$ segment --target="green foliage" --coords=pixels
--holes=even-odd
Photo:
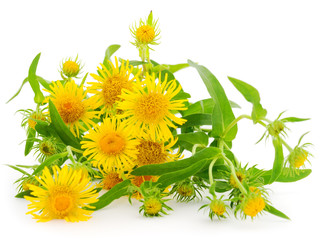
[[[223,135],[224,131],[229,124],[235,119],[235,117],[228,99],[223,88],[216,77],[205,67],[197,64],[189,60],[188,62],[190,66],[195,67],[206,86],[209,93],[215,103],[215,106],[213,112],[214,114],[212,118],[214,119],[215,125],[213,125],[213,137],[220,137]],[[225,136],[226,141],[232,141],[236,137],[237,131],[237,125],[235,125]]]

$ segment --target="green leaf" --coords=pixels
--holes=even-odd
[[[186,133],[177,135],[178,139],[178,141],[183,141],[193,144],[191,145],[199,144],[205,146],[209,145],[208,144],[209,139],[208,135],[203,132],[195,132],[193,133]]]
[[[232,187],[228,182],[222,181],[218,181],[216,182],[215,191],[221,193],[226,192],[232,189]]]
[[[35,120],[37,119],[33,120],[38,123],[35,126],[35,130],[40,134],[45,136],[49,136],[51,135],[50,124],[47,122],[40,120]]]
[[[111,69],[111,66],[108,61],[111,61],[111,57],[121,46],[117,44],[113,44],[115,45],[111,45],[106,49],[105,54],[104,61],[103,59],[103,64],[107,69]],[[99,75],[101,75],[99,71],[98,70]]]
[[[66,157],[68,154],[68,152],[62,152],[64,153],[59,153],[51,156],[44,160],[45,161],[41,163],[34,171],[32,175],[36,175],[37,174],[41,171],[46,167],[47,167],[52,164],[55,160]]]
[[[110,45],[106,50],[105,55],[105,59],[106,59],[110,60],[112,55],[118,50],[121,46],[117,44],[113,44],[115,45]]]
[[[183,169],[165,174],[164,174],[158,179],[156,183],[157,183],[159,187],[164,189],[170,185],[177,182],[184,180],[186,178],[190,177],[194,175],[198,172],[211,160],[206,159],[197,162]]]
[[[25,149],[24,153],[26,157],[30,152],[31,151],[35,141],[36,131],[32,128],[29,127],[28,130],[27,135],[27,139],[25,145]]]
[[[27,190],[22,192],[21,192],[16,195],[15,197],[18,198],[24,198],[25,196],[36,197],[32,195],[31,194],[32,191],[31,190]]]
[[[215,137],[220,136],[222,135],[225,129],[224,126],[223,112],[222,111],[219,104],[215,104],[214,109],[213,107],[212,118],[212,129],[211,136]]]
[[[9,99],[6,103],[8,103],[12,100],[19,94],[22,89],[22,88],[27,81],[28,83],[28,78],[25,78],[23,82],[22,83],[22,84],[19,89],[16,93],[17,94],[13,94],[15,95]]]
[[[289,168],[284,168],[279,176],[275,181],[276,182],[281,182],[285,183],[290,182],[295,182],[303,179],[310,175],[312,171],[311,169],[299,169],[296,174],[292,174],[291,176],[290,172],[291,172]],[[271,177],[272,170],[268,170],[270,171],[265,171],[264,175],[262,176],[265,185],[268,184]]]
[[[176,171],[184,169],[202,160],[206,160],[210,159],[210,160],[218,156],[218,155],[221,151],[217,148],[213,147],[209,147],[195,153],[194,155],[188,158],[182,160],[171,162],[159,164],[153,164],[147,165],[137,168],[133,171],[130,173],[133,175],[139,176],[152,175],[157,176]]]
[[[18,171],[27,176],[30,176],[30,174],[20,168],[19,167],[7,164],[6,165],[8,166],[17,171]]]
[[[267,203],[264,210],[274,215],[285,219],[290,220],[290,218],[286,215],[272,206],[268,204]]]
[[[89,208],[89,210],[93,210],[93,211],[101,209],[107,206],[112,202],[117,199],[128,194],[128,187],[130,186],[131,182],[130,180],[124,180],[124,181],[116,185],[100,197],[99,196],[98,201],[90,205],[95,208]]]
[[[261,104],[260,103],[260,97],[259,93],[256,88],[238,79],[231,77],[228,76],[228,78],[239,92],[242,94],[247,101],[253,104],[252,115],[251,113],[252,118],[255,123],[262,118],[266,117],[267,111],[267,110],[263,108]]]
[[[290,117],[286,117],[288,118],[284,118],[279,121],[286,122],[300,122],[310,120],[310,118],[304,118]]]
[[[197,70],[205,85],[210,95],[213,99],[217,107],[214,111],[216,113],[221,112],[223,121],[222,120],[223,125],[219,127],[213,127],[217,129],[214,133],[213,137],[221,137],[225,129],[235,118],[235,117],[228,99],[223,88],[216,77],[206,68],[203,66],[195,63],[190,60],[188,60],[189,65],[193,67]],[[234,139],[237,133],[237,124],[226,134],[225,139],[226,141],[230,141]],[[218,111],[219,109],[220,107],[220,111]]]
[[[275,138],[273,139],[273,143],[275,150],[275,159],[274,161],[270,179],[269,180],[269,184],[273,183],[279,177],[282,172],[284,163],[283,147],[282,143],[279,138]]]
[[[50,126],[53,127],[56,132],[62,141],[67,145],[69,145],[75,148],[80,149],[80,144],[78,140],[77,140],[63,121],[55,106],[52,102],[53,101],[49,100],[49,107],[51,122]]]
[[[182,112],[184,117],[192,114],[203,113],[211,114],[215,105],[214,100],[211,98],[207,99],[201,100],[192,104],[188,106],[188,109]],[[231,105],[232,108],[241,108],[239,105],[232,101],[229,101]]]
[[[212,118],[211,114],[192,114],[182,118],[187,120],[183,125],[182,124],[183,128],[197,126],[208,125],[212,125]]]
[[[39,83],[37,79],[36,73],[37,67],[41,53],[39,53],[33,60],[30,66],[28,74],[28,80],[30,84],[35,95],[34,100],[35,103],[40,104],[44,101],[44,96],[40,89]]]
[[[46,89],[49,90],[51,90],[49,85],[52,83],[48,81],[39,76],[36,76],[37,81]]]

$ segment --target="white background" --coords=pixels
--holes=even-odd
[[[203,239],[209,237],[217,239],[276,239],[300,239],[309,238],[320,232],[320,239],[326,239],[326,170],[326,119],[327,43],[326,29],[327,18],[325,1],[278,1],[155,1],[134,1],[0,1],[0,64],[1,74],[0,103],[1,113],[0,122],[1,130],[0,134],[1,234],[14,239],[21,237],[28,239],[40,238],[45,239],[97,238],[106,239],[164,239],[168,238]],[[313,173],[306,179],[295,183],[283,184],[275,183],[269,186],[272,204],[290,217],[292,222],[267,214],[255,220],[240,221],[233,217],[220,222],[210,220],[205,213],[196,211],[204,203],[198,202],[187,204],[169,202],[175,211],[162,218],[145,218],[138,214],[139,202],[130,205],[124,197],[108,207],[93,214],[93,218],[87,222],[73,223],[57,220],[46,223],[37,223],[27,214],[27,201],[13,198],[16,192],[13,182],[21,175],[3,164],[35,164],[32,156],[24,157],[24,144],[19,145],[25,138],[25,131],[20,127],[21,115],[14,113],[17,109],[34,108],[32,91],[26,83],[20,95],[9,104],[4,104],[17,90],[27,74],[30,63],[37,53],[42,52],[37,74],[48,80],[59,80],[58,65],[63,58],[78,55],[85,65],[84,72],[95,72],[98,63],[102,62],[106,48],[113,43],[122,45],[116,56],[128,59],[138,59],[138,53],[131,43],[130,26],[141,17],[146,17],[151,10],[160,19],[161,43],[151,54],[152,58],[161,63],[182,63],[190,59],[207,67],[215,74],[224,87],[228,97],[241,105],[243,109],[235,111],[236,115],[250,113],[251,107],[228,81],[227,76],[232,76],[252,84],[260,91],[263,106],[268,109],[268,118],[273,119],[282,111],[288,110],[284,116],[310,117],[310,122],[289,124],[289,144],[293,146],[304,132],[311,131],[304,140],[315,144],[311,151],[315,157],[311,158]],[[241,162],[249,162],[266,169],[272,167],[273,151],[270,142],[254,145],[263,132],[262,128],[246,120],[239,124],[239,132],[233,148]],[[204,85],[194,69],[189,68],[176,73],[176,78],[182,83],[184,90],[192,94],[191,102],[209,97]]]

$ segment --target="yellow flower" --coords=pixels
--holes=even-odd
[[[71,131],[75,136],[79,136],[80,130],[87,131],[95,123],[91,120],[94,118],[97,118],[97,112],[93,110],[97,107],[95,102],[91,99],[86,99],[86,93],[81,85],[80,87],[72,80],[63,85],[60,81],[58,81],[49,86],[51,90],[44,90],[51,94],[49,97],[52,101],[56,107],[62,119],[69,127]],[[84,124],[86,127],[85,129]]]
[[[223,216],[226,211],[226,207],[224,202],[222,200],[214,199],[213,199],[209,206],[211,211],[212,211],[213,215],[214,214],[218,217],[219,217]]]
[[[157,216],[160,212],[162,209],[162,204],[159,199],[154,198],[150,198],[144,201],[144,212],[146,215],[153,216]]]
[[[156,83],[155,76],[147,74],[144,81],[137,81],[134,91],[124,89],[122,95],[120,96],[123,101],[118,103],[118,108],[124,111],[123,112],[122,117],[126,117],[126,124],[132,126],[136,136],[142,136],[149,135],[152,139],[165,140],[173,137],[169,127],[176,128],[178,127],[172,123],[176,123],[181,126],[186,120],[177,117],[171,112],[175,110],[185,110],[186,108],[184,104],[187,100],[172,100],[179,92],[181,90],[181,86],[174,80],[168,82],[166,74],[164,81]],[[158,79],[162,79],[160,75]]]
[[[254,217],[259,213],[265,208],[265,201],[261,196],[260,194],[251,194],[251,196],[245,200],[243,207],[243,210],[244,214],[249,216]]]
[[[141,139],[139,144],[137,146],[138,152],[136,161],[135,161],[138,166],[141,166],[151,164],[158,164],[173,161],[180,159],[180,154],[179,152],[175,153],[170,149],[177,142],[177,138],[175,139],[171,139],[166,143],[165,143],[161,141],[153,141],[148,138],[146,139],[148,140],[142,139]]]
[[[85,149],[84,154],[92,163],[95,167],[100,168],[101,167],[107,171],[113,171],[117,170],[118,173],[121,173],[126,170],[129,170],[135,166],[135,160],[138,152],[136,148],[138,140],[134,139],[131,133],[131,129],[127,127],[127,124],[113,117],[114,118],[104,118],[102,125],[95,125],[93,130],[90,130],[89,133],[84,136],[84,140],[80,143],[82,144],[82,149]]]
[[[237,170],[236,175],[240,183],[242,183],[245,178],[246,178],[245,174],[239,171],[238,172]],[[230,177],[229,182],[232,187],[237,188],[238,188],[238,186],[235,179],[234,179],[233,175],[230,175]]]
[[[37,122],[33,120],[40,120],[44,121],[46,120],[46,116],[41,112],[37,111],[33,111],[35,112],[32,112],[28,118],[27,122],[29,127],[35,130],[35,126],[37,123]]]
[[[141,18],[137,27],[136,23],[132,28],[130,28],[131,33],[135,40],[134,44],[133,42],[132,44],[138,47],[142,47],[142,45],[146,45],[150,44],[154,45],[158,45],[158,42],[160,31],[158,27],[158,20],[154,20],[153,18],[152,11],[144,22]]]
[[[32,209],[26,214],[31,214],[37,220],[43,222],[55,219],[64,219],[69,222],[84,221],[88,220],[93,211],[83,209],[84,207],[91,208],[90,204],[94,203],[98,201],[97,196],[98,196],[89,178],[82,178],[82,171],[75,171],[66,166],[65,166],[60,170],[57,166],[52,169],[54,174],[52,176],[48,168],[44,169],[41,177],[36,177],[37,181],[42,185],[40,187],[33,185],[27,185],[32,192],[33,197],[25,196],[25,198],[32,202],[28,205],[28,209]]]
[[[96,102],[101,106],[102,112],[113,109],[118,101],[120,101],[119,95],[121,95],[123,89],[133,90],[133,82],[138,76],[140,72],[139,70],[133,77],[131,74],[133,71],[133,66],[130,66],[128,61],[123,61],[119,67],[117,58],[115,56],[115,66],[112,62],[108,61],[111,68],[109,69],[101,63],[101,67],[102,68],[98,67],[99,75],[95,74],[90,74],[97,82],[89,82],[88,92],[94,94],[91,98],[95,98]]]
[[[107,172],[103,173],[103,177],[101,183],[100,181],[99,187],[100,187],[105,190],[109,190],[119,183],[123,181],[123,180],[117,172],[111,171],[109,172]]]
[[[79,61],[78,60],[78,55],[75,60],[73,60],[70,58],[69,58],[62,62],[61,67],[61,73],[65,75],[65,76],[69,78],[73,77],[77,77],[77,76],[80,72],[82,68],[82,67]]]

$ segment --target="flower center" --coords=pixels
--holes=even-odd
[[[117,96],[121,95],[121,92],[123,88],[130,90],[131,90],[131,83],[129,83],[127,75],[126,77],[119,75],[114,75],[106,79],[102,86],[102,92],[106,107],[112,107],[114,103],[116,103],[120,98]]]
[[[150,43],[155,37],[155,33],[154,28],[148,25],[146,25],[139,27],[136,31],[136,38],[141,42],[146,43]]]
[[[164,151],[162,144],[160,144],[156,142],[142,140],[140,144],[136,147],[139,151],[136,162],[140,166],[144,165],[153,164],[163,163],[167,161],[167,155]]]
[[[103,189],[108,190],[109,190],[117,184],[123,181],[119,176],[119,174],[115,172],[109,172],[105,177],[103,180]]]
[[[108,133],[108,134],[101,138],[99,143],[101,150],[105,153],[109,155],[114,155],[118,154],[124,149],[125,145],[125,139],[116,133]]]
[[[215,200],[211,202],[210,207],[210,208],[216,215],[221,216],[225,213],[226,209],[224,203],[223,203],[219,201]]]
[[[54,205],[56,209],[56,210],[61,212],[66,210],[70,207],[71,203],[71,199],[69,197],[65,196],[59,196],[57,197],[56,197],[54,201]]]
[[[135,117],[144,122],[150,124],[157,124],[164,119],[164,118],[168,113],[169,101],[164,95],[157,93],[149,93],[148,95],[144,95],[138,99],[138,100],[135,107]]]
[[[83,102],[76,99],[67,99],[60,104],[57,104],[60,106],[56,106],[61,117],[66,124],[73,123],[81,119],[85,112],[85,108]]]

